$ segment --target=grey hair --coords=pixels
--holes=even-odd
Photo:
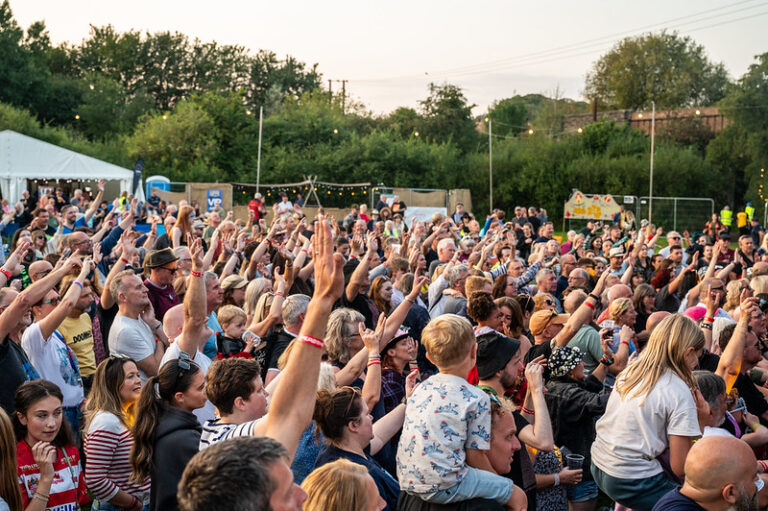
[[[443,277],[448,281],[450,287],[453,287],[456,282],[460,279],[462,274],[469,271],[469,267],[465,264],[461,264],[455,266],[448,271],[443,273]]]
[[[257,278],[249,282],[246,288],[245,295],[245,299],[243,307],[247,315],[252,316],[256,314],[257,306],[260,297],[271,289],[272,283],[269,279],[263,278]]]
[[[547,275],[550,274],[554,274],[553,270],[549,268],[541,268],[536,274],[535,279],[537,283]]]
[[[326,330],[325,346],[331,360],[346,364],[350,358],[349,348],[345,338],[350,335],[350,328],[347,326],[358,322],[364,322],[365,318],[361,313],[355,310],[347,308],[340,308],[333,311],[329,317]]]
[[[118,297],[121,291],[123,291],[123,278],[137,274],[132,270],[124,270],[115,275],[110,283],[109,290],[112,297],[115,302],[119,302]]]
[[[215,273],[210,271],[206,271],[204,274],[206,291],[208,291],[214,280],[218,280],[218,275]]]
[[[455,248],[456,246],[454,240],[450,238],[444,238],[438,243],[437,247],[437,251],[440,252],[440,251],[445,249],[449,245]]]
[[[311,298],[309,296],[302,294],[295,294],[287,297],[282,304],[282,316],[284,325],[288,326],[297,324],[299,319],[299,315],[306,313],[309,302]]]
[[[718,406],[718,398],[726,393],[726,386],[723,378],[716,374],[709,371],[701,370],[696,370],[693,373],[697,386],[705,400],[713,408]]]

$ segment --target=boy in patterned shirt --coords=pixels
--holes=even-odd
[[[418,386],[409,400],[397,455],[397,472],[402,490],[427,502],[445,504],[480,498],[494,500],[510,509],[521,511],[527,507],[527,497],[511,480],[493,473],[485,452],[490,448],[491,414],[489,396],[466,381],[465,377],[475,364],[477,345],[471,324],[465,319],[453,314],[445,314],[430,322],[421,335],[429,360],[438,367],[439,372]]]

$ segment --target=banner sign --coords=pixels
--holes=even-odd
[[[611,195],[592,195],[588,196],[577,190],[575,190],[564,206],[564,217],[567,219],[611,220],[615,214],[620,212],[620,206]]]
[[[222,206],[223,202],[223,194],[222,190],[218,189],[208,189],[207,192],[207,201],[206,199],[207,207],[207,211],[213,211]]]

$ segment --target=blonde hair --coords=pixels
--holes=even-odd
[[[610,319],[616,322],[632,305],[632,301],[628,298],[622,298],[617,299],[612,302],[609,307],[609,311]]]
[[[271,293],[265,293],[259,298],[253,313],[252,321],[259,322],[264,321],[269,314],[271,309],[272,303],[274,299],[274,295]]]
[[[768,276],[763,275],[752,278],[748,286],[754,291],[755,295],[763,293],[768,293]]]
[[[268,279],[264,278],[258,278],[249,282],[246,288],[243,308],[248,316],[253,316],[256,314],[256,310],[259,299],[267,292],[271,290],[272,286],[272,282]]]
[[[304,511],[343,511],[368,509],[367,479],[371,477],[365,467],[342,458],[322,466],[310,473],[301,485],[307,494],[307,499],[303,504]]]
[[[644,400],[657,384],[660,378],[670,370],[683,380],[692,389],[697,387],[692,372],[688,367],[685,360],[685,353],[690,347],[697,351],[704,349],[705,341],[703,332],[693,320],[684,315],[678,314],[673,314],[662,320],[652,332],[646,347],[638,361],[627,367],[617,383],[616,388],[622,399],[631,395],[642,396]]]
[[[244,310],[234,305],[224,305],[218,309],[217,318],[221,326],[229,325],[235,320],[239,318],[247,319],[247,316]]]
[[[444,314],[429,322],[422,332],[422,342],[430,359],[438,368],[451,366],[459,363],[467,358],[476,342],[472,327],[468,320],[454,314]]]
[[[492,280],[486,277],[482,276],[471,276],[466,279],[465,285],[465,295],[468,296],[473,293],[478,291],[482,291],[486,285],[493,285]]]
[[[726,284],[726,289],[727,291],[725,303],[722,307],[725,311],[729,313],[739,307],[742,288],[742,280],[732,280]]]

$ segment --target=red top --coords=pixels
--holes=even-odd
[[[57,448],[58,459],[53,463],[54,473],[46,509],[53,511],[70,511],[75,508],[76,500],[81,506],[89,502],[88,494],[80,461],[78,450],[73,446],[67,446],[65,450],[69,461],[69,465],[63,455],[65,449]],[[32,499],[40,479],[40,470],[34,459],[30,446],[23,440],[17,443],[17,468],[24,507],[26,508]]]

